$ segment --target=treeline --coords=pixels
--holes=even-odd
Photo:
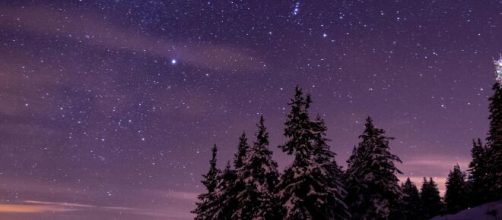
[[[278,147],[293,158],[292,163],[282,172],[278,171],[277,164],[272,158],[272,152],[269,148],[269,137],[262,115],[259,120],[254,140],[250,145],[245,133],[240,136],[236,154],[231,165],[229,161],[224,170],[217,169],[217,146],[213,147],[209,171],[203,177],[202,182],[207,190],[199,196],[194,212],[196,220],[225,220],[229,219],[248,220],[263,220],[276,219],[299,220],[307,219],[320,220],[345,219],[428,219],[434,216],[449,213],[455,213],[468,207],[502,198],[502,92],[498,82],[493,88],[495,93],[490,99],[490,131],[484,145],[479,138],[474,143],[472,151],[473,159],[469,166],[468,174],[461,171],[459,166],[455,165],[447,178],[445,198],[441,198],[437,185],[432,178],[424,178],[420,191],[409,179],[400,185],[396,174],[402,174],[395,163],[402,163],[399,157],[390,152],[389,143],[393,138],[386,136],[384,130],[376,127],[370,117],[366,119],[364,130],[347,163],[347,169],[343,170],[334,159],[336,154],[331,150],[326,137],[326,125],[320,116],[312,117],[309,111],[311,100],[310,96],[305,94],[297,86],[294,96],[288,104],[290,108],[284,128],[285,143]]]

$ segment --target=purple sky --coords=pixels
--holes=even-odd
[[[373,116],[376,125],[395,138],[390,149],[405,162],[399,168],[419,184],[423,176],[436,176],[441,188],[448,171],[458,162],[464,170],[469,162],[472,138],[485,137],[488,124],[487,98],[494,80],[494,61],[502,50],[502,0],[474,1],[424,1],[406,0],[384,1],[321,0],[317,1],[136,1],[43,1],[0,1],[0,217],[12,220],[143,219],[190,219],[196,195],[201,192],[200,175],[207,172],[210,146],[215,143],[220,147],[218,164],[222,167],[235,151],[240,133],[245,130],[252,141],[258,116],[264,114],[271,138],[271,148],[282,169],[291,160],[275,147],[285,141],[282,134],[288,102],[297,83],[313,96],[313,113],[321,115],[328,124],[328,135],[340,165],[344,165],[362,130],[365,116]]]

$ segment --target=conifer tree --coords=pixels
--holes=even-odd
[[[494,94],[489,98],[489,111],[490,113],[489,118],[490,122],[489,127],[489,131],[487,139],[487,144],[488,148],[486,149],[487,159],[487,173],[485,181],[488,188],[489,201],[493,201],[495,200],[502,199],[502,133],[502,89],[500,83],[496,82],[493,87]],[[502,66],[499,66],[500,70],[502,73]]]
[[[216,194],[216,198],[212,205],[214,210],[214,214],[212,219],[217,220],[231,220],[233,214],[237,208],[237,203],[236,205],[237,197],[237,193],[239,193],[236,182],[236,174],[235,170],[231,169],[230,162],[228,162],[225,168],[218,177],[218,181],[215,193]]]
[[[240,137],[239,139],[239,143],[237,151],[235,155],[234,162],[234,168],[237,170],[241,168],[243,164],[243,162],[246,156],[246,154],[249,148],[249,144],[247,142],[247,138],[245,133],[243,132]]]
[[[348,193],[347,204],[349,204],[352,215],[357,219],[386,219],[390,217],[393,210],[397,207],[397,202],[401,195],[401,192],[396,175],[402,172],[395,167],[394,162],[402,162],[397,156],[389,152],[389,142],[392,138],[385,136],[384,129],[375,128],[370,117],[367,117],[365,125],[365,129],[363,133],[360,137],[361,141],[355,149],[348,161],[348,167],[346,176]]]
[[[465,178],[465,174],[460,170],[460,166],[457,164],[449,174],[446,184],[446,191],[445,196],[446,210],[449,214],[453,214],[458,212],[466,208],[467,208],[467,196]]]
[[[411,182],[410,178],[406,178],[408,179],[403,183],[401,187],[402,191],[402,197],[400,201],[400,211],[398,217],[394,219],[411,220],[419,220],[424,219],[422,214],[422,210],[420,196],[418,189],[415,184]]]
[[[487,158],[486,147],[482,143],[479,137],[477,140],[473,140],[473,147],[471,151],[472,160],[469,165],[468,188],[470,204],[468,204],[472,206],[476,206],[481,204],[487,202],[489,198],[489,194],[488,190],[489,186],[487,186],[486,177],[488,172],[487,167]]]
[[[277,204],[274,189],[278,181],[277,163],[272,160],[272,153],[268,148],[269,142],[268,137],[268,133],[265,128],[263,116],[261,116],[258,125],[258,130],[256,134],[256,140],[251,148],[247,152],[242,165],[237,171],[237,182],[242,183],[243,187],[242,191],[237,194],[237,203],[238,207],[231,219],[254,220],[261,220],[276,219],[280,218],[280,208]]]
[[[314,155],[313,153],[314,161],[320,166],[318,179],[320,183],[324,182],[326,196],[320,197],[325,200],[324,210],[322,211],[323,215],[327,217],[326,219],[347,219],[351,217],[348,208],[344,200],[347,193],[344,185],[342,179],[343,174],[335,159],[336,154],[330,150],[330,146],[326,143],[330,140],[326,138],[327,128],[323,119],[318,115],[313,123],[313,128],[315,132],[314,143]]]
[[[216,166],[217,161],[216,157],[217,153],[217,148],[215,144],[212,149],[212,156],[210,160],[210,166],[209,170],[207,174],[203,175],[203,180],[201,181],[206,188],[206,192],[199,195],[198,198],[199,201],[196,204],[196,209],[191,212],[196,215],[195,220],[205,220],[214,219],[218,207],[215,203],[218,198],[216,190],[218,183],[218,178],[221,172]]]
[[[278,188],[279,188],[278,194],[285,211],[283,219],[288,220],[317,220],[348,219],[349,215],[342,200],[344,192],[341,182],[335,174],[340,171],[333,158],[334,154],[330,151],[325,138],[326,127],[321,119],[311,120],[308,112],[311,102],[310,97],[303,94],[302,90],[297,87],[293,98],[289,104],[291,110],[287,116],[286,127],[284,133],[288,141],[279,147],[287,153],[294,156],[293,164],[286,168],[285,172],[281,177]]]
[[[444,205],[441,200],[440,194],[437,185],[433,180],[431,177],[429,181],[425,178],[424,179],[424,180],[421,191],[421,198],[424,217],[427,219],[429,219],[435,216],[440,215],[443,213]]]
[[[231,168],[230,163],[228,163],[225,169],[220,176],[218,183],[217,190],[217,197],[218,202],[214,204],[219,206],[215,215],[215,219],[222,220],[231,220],[233,215],[239,207],[238,200],[239,195],[245,188],[243,179],[237,179],[237,170],[241,169],[246,159],[246,155],[249,149],[249,145],[247,142],[247,138],[245,133],[243,132],[239,138],[239,142],[237,150],[233,162],[235,170]]]

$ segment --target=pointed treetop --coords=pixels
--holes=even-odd
[[[259,121],[258,125],[257,123],[258,130],[256,134],[257,140],[259,142],[263,142],[259,144],[269,145],[268,137],[268,133],[264,124],[264,119],[263,115],[261,115]]]
[[[366,121],[366,125],[372,127],[373,127],[373,121],[371,117],[369,116],[368,116],[365,121]]]
[[[411,184],[412,183],[409,176],[408,178],[407,176],[406,182],[405,180],[405,184]]]
[[[210,162],[212,166],[214,162],[214,165],[216,165],[217,147],[215,143],[211,149],[212,153],[212,156]]]
[[[237,169],[241,167],[242,167],[244,159],[246,155],[247,150],[249,149],[249,145],[247,142],[247,138],[245,132],[243,132],[239,138],[239,143],[237,152],[235,154],[234,163],[234,167]]]
[[[460,164],[459,166],[458,161],[455,166],[454,164],[454,169],[452,170],[460,170],[458,171],[462,170],[460,168]]]
[[[307,110],[310,106],[311,102],[312,103],[310,95],[304,95],[304,94],[301,88],[297,85],[295,89],[295,94],[290,103],[288,104],[290,105],[294,108],[292,109],[298,108],[297,111],[307,111]]]
[[[246,134],[244,130],[239,138],[241,140],[247,140]]]
[[[437,187],[437,185],[435,181],[434,181],[432,177],[430,177],[429,182],[430,185],[436,187]]]
[[[210,164],[209,170],[203,177],[202,183],[207,187],[208,193],[212,193],[215,189],[217,184],[217,177],[221,171],[216,167],[217,160],[216,155],[217,157],[217,149],[216,145],[213,145],[212,149],[212,156],[209,162]]]
[[[230,171],[231,169],[230,161],[227,161],[227,163],[224,170],[226,172]]]
[[[265,127],[264,124],[264,116],[262,115],[260,115],[259,122],[257,125],[258,125],[258,128],[264,128]]]
[[[369,116],[368,116],[365,121],[365,132],[367,132],[375,130],[375,127],[373,123],[373,119]]]
[[[303,94],[301,87],[298,85],[296,85],[295,90],[295,97],[298,96],[302,96]]]

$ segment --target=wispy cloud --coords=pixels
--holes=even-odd
[[[194,207],[197,194],[196,192],[177,190],[149,189],[144,189],[128,190],[127,193],[118,193],[117,197],[108,197],[98,190],[94,189],[82,191],[78,187],[61,184],[53,184],[35,181],[27,179],[11,178],[2,177],[0,180],[0,192],[16,192],[22,195],[29,195],[12,201],[0,203],[0,220],[4,215],[13,214],[22,214],[26,216],[34,216],[41,213],[54,213],[60,215],[70,213],[74,216],[86,215],[90,213],[101,213],[113,216],[117,215],[132,217],[143,216],[143,219],[193,219],[193,215],[189,211]],[[102,201],[105,195],[108,202],[95,203],[94,201]],[[80,200],[75,200],[76,195]]]
[[[159,37],[152,37],[139,34],[137,31],[125,29],[111,23],[92,14],[71,13],[71,10],[63,12],[64,11],[51,10],[44,7],[34,6],[23,8],[12,8],[4,7],[0,9],[0,27],[21,30],[48,37],[62,37],[73,40],[77,43],[83,43],[90,45],[98,46],[105,49],[124,50],[130,51],[136,53],[156,56],[167,59],[178,59],[180,62],[202,68],[234,72],[261,71],[265,65],[264,61],[252,50],[231,45],[216,45],[208,43],[193,43]]]
[[[469,160],[470,159],[464,158],[452,158],[447,155],[425,155],[419,157],[407,159],[405,162],[407,166],[418,170],[425,167],[429,167],[434,168],[437,170],[448,170],[452,169],[454,165],[459,164],[462,168],[466,168],[468,166]]]
[[[66,206],[57,204],[32,203],[31,203],[24,203],[20,204],[0,204],[0,213],[34,213],[55,212],[62,212],[75,211],[79,209],[75,208],[74,208],[70,206]]]
[[[3,213],[7,214],[10,213],[27,214],[44,213],[49,212],[53,213],[78,211],[82,212],[89,211],[107,212],[112,213],[129,214],[142,216],[174,218],[190,218],[191,214],[186,212],[169,210],[149,209],[131,207],[113,206],[98,206],[89,204],[85,204],[65,202],[36,201],[36,200],[28,200],[15,204],[7,204],[9,203],[0,204],[0,214]]]

